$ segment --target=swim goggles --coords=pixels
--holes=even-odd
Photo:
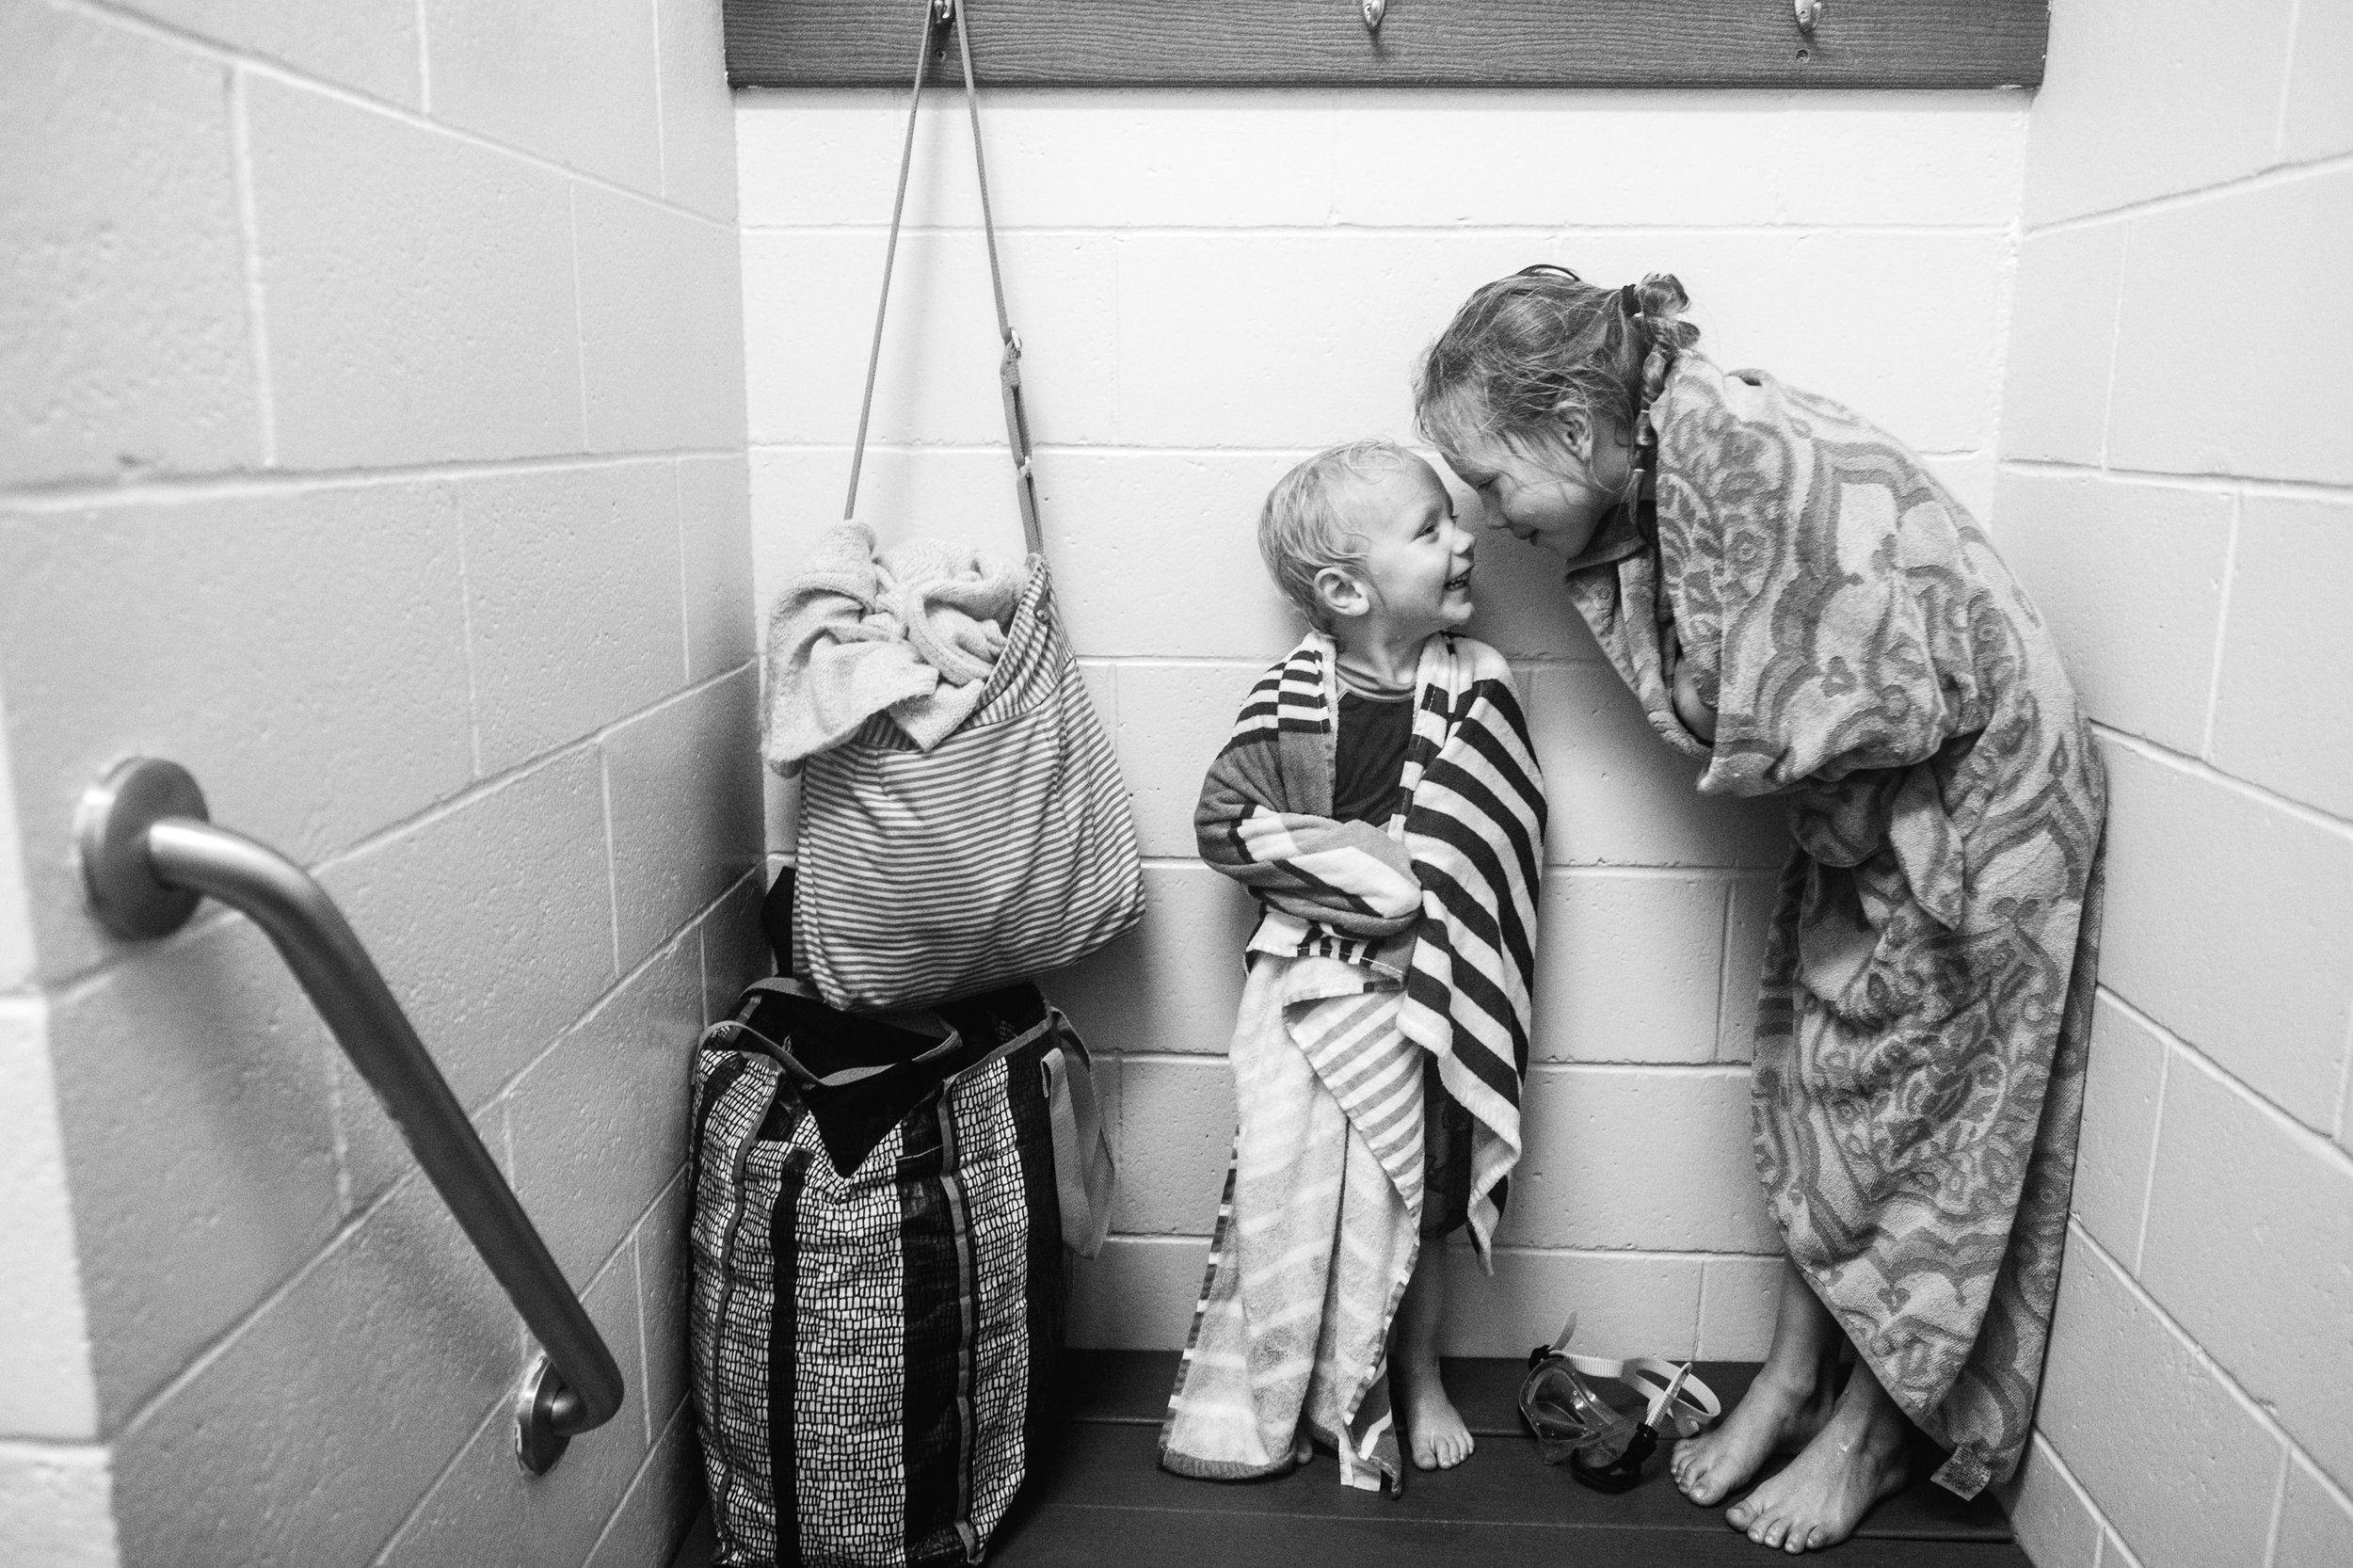
[[[1551,1346],[1533,1349],[1519,1398],[1520,1410],[1547,1465],[1566,1462],[1577,1480],[1604,1493],[1625,1493],[1640,1481],[1643,1464],[1656,1453],[1663,1431],[1687,1439],[1706,1431],[1721,1414],[1719,1399],[1689,1368],[1648,1356],[1623,1360],[1570,1353],[1565,1348],[1577,1326],[1574,1312]],[[1641,1413],[1640,1419],[1609,1404],[1588,1380],[1615,1382],[1635,1392]]]

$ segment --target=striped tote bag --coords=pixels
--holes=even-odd
[[[1016,983],[1074,963],[1136,926],[1144,910],[1141,860],[1123,779],[1057,617],[1045,558],[1031,556],[1029,583],[981,703],[955,734],[923,753],[883,713],[845,743],[808,760],[802,781],[793,930],[794,965],[836,1008],[871,1012],[920,1007]]]
[[[1082,1043],[1032,985],[1011,988],[945,1010],[946,1039],[912,1059],[815,1075],[814,1041],[791,1030],[793,1014],[888,1058],[904,1050],[904,1029],[880,1019],[809,1016],[816,1004],[774,997],[796,983],[771,980],[748,991],[736,1019],[708,1031],[695,1063],[690,1328],[694,1387],[720,1568],[919,1568],[980,1561],[1038,1452],[1060,1343],[1064,1248],[1092,1256],[1107,1229],[1113,1170]],[[874,1118],[871,1090],[896,1076],[901,1103]]]

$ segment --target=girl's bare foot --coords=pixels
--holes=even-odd
[[[1465,1461],[1475,1449],[1475,1440],[1443,1387],[1434,1355],[1425,1363],[1409,1356],[1398,1368],[1399,1389],[1412,1462],[1420,1469],[1452,1468]]]
[[[1757,1544],[1795,1555],[1833,1545],[1848,1539],[1875,1504],[1901,1488],[1908,1479],[1903,1419],[1867,1369],[1858,1367],[1832,1418],[1787,1466],[1726,1512],[1726,1521]]]
[[[1778,1375],[1769,1367],[1719,1426],[1705,1434],[1676,1443],[1670,1458],[1670,1472],[1678,1489],[1696,1505],[1712,1506],[1746,1483],[1772,1454],[1802,1446],[1822,1430],[1832,1407],[1825,1368],[1815,1368],[1792,1377]]]

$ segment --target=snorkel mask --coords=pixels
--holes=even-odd
[[[1663,1431],[1687,1439],[1707,1430],[1721,1415],[1721,1402],[1704,1382],[1691,1374],[1689,1363],[1678,1366],[1654,1358],[1615,1359],[1569,1353],[1565,1349],[1577,1324],[1574,1312],[1552,1345],[1532,1350],[1519,1398],[1521,1416],[1536,1438],[1541,1455],[1546,1464],[1567,1464],[1577,1480],[1604,1493],[1623,1493],[1641,1481],[1643,1464],[1656,1453]],[[1640,1417],[1609,1405],[1588,1380],[1617,1383],[1636,1394]]]

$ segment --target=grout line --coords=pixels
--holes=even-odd
[[[387,1537],[384,1544],[369,1560],[376,1568],[386,1562],[439,1487],[456,1469],[472,1447],[500,1416],[511,1408],[510,1400],[503,1399],[493,1404],[469,1432],[433,1479],[423,1490]]]
[[[2111,311],[2103,385],[2103,407],[2097,457],[2099,467],[2105,471],[2108,461],[2108,445],[2112,421],[2117,364],[2121,338],[2121,327],[2131,258],[2132,227],[2128,222],[2119,238],[2119,255],[2116,277],[2116,296]]]
[[[2328,177],[2353,168],[2353,152],[2339,152],[2292,165],[2281,165],[2249,174],[2225,179],[2191,191],[2169,193],[2027,227],[2028,237],[2073,231],[2121,219],[2166,214],[2232,195],[2264,191]]]
[[[2226,648],[2244,515],[2244,497],[2234,492],[2230,499],[2230,521],[2215,632],[2205,714],[2200,744],[2200,760],[2213,765]]]
[[[699,457],[738,456],[739,448],[670,448],[617,453],[556,453],[516,458],[312,470],[278,469],[127,481],[74,479],[0,491],[9,506],[27,513],[77,511],[102,504],[189,504],[212,500],[265,497],[328,488],[353,488],[520,474],[571,472]]]
[[[2286,155],[2289,109],[2293,100],[2294,68],[2300,38],[2302,0],[2289,0],[2284,53],[2281,67],[2278,112],[2275,118],[2273,157],[2276,163],[2284,162]]]
[[[2159,1067],[2160,1073],[2155,1104],[2153,1110],[2149,1147],[2133,1244],[2132,1268],[2137,1272],[2143,1264],[2151,1215],[2174,1050],[2167,1032],[2157,1035],[2160,1045]],[[2135,1010],[2120,1000],[2115,1003],[2129,1016],[2136,1016]]]
[[[267,325],[249,120],[243,69],[232,67],[227,74],[233,177],[242,244],[245,287],[262,466],[274,469],[278,460],[274,386],[270,371]]]
[[[2143,759],[2218,787],[2338,838],[2353,838],[2353,821],[2338,817],[2269,789],[2232,776],[2205,762],[2095,719],[2091,722],[2094,731]]]
[[[2280,1472],[2275,1487],[2262,1559],[2265,1568],[2270,1568],[2275,1561],[2289,1478],[2294,1471],[2297,1450],[2292,1439],[2284,1448],[2281,1459]]]
[[[693,680],[694,661],[693,613],[689,603],[690,588],[687,572],[687,518],[680,459],[671,461],[675,529],[679,552],[679,584],[680,592],[680,612],[681,680]]]
[[[612,971],[617,976],[622,968],[620,942],[620,916],[617,888],[617,848],[615,836],[610,758],[601,744],[594,746],[598,762],[608,874],[609,918]]]
[[[651,1361],[651,1343],[648,1336],[646,1277],[641,1241],[644,1220],[643,1215],[623,1237],[631,1251],[632,1274],[636,1297],[636,1314],[639,1344],[638,1377],[642,1426],[649,1451],[654,1438],[651,1406],[647,1397]]]
[[[658,183],[664,199],[667,199],[670,189],[670,174],[666,138],[666,116],[664,92],[664,41],[661,0],[644,0],[649,10],[652,47],[654,123],[657,157]]]
[[[579,184],[575,182],[567,184],[568,232],[570,243],[570,269],[574,294],[576,384],[580,415],[580,445],[584,451],[593,449],[589,427],[588,357],[585,340],[585,304],[581,274],[582,237],[577,198]]]
[[[449,498],[456,531],[463,650],[467,682],[472,777],[477,781],[484,777],[484,759],[482,708],[477,668],[469,544],[468,512],[463,494],[454,490]]]
[[[1809,221],[1782,223],[1563,225],[1546,222],[1401,224],[1386,223],[1275,223],[1127,224],[1109,219],[1092,223],[997,224],[999,235],[1016,234],[1043,239],[1097,239],[1116,244],[1131,239],[1246,241],[1312,239],[1380,240],[1446,238],[1533,240],[1547,243],[1585,239],[1620,240],[1629,235],[1671,241],[1679,236],[1790,235],[1802,239],[1865,234],[1876,237],[1949,237],[1999,238],[2009,232],[2005,221],[1944,224]],[[814,216],[803,223],[743,223],[740,231],[745,237],[874,239],[889,232],[887,220],[842,221]],[[972,221],[902,225],[901,237],[956,238],[981,234],[977,213]]]
[[[2060,1449],[2040,1427],[2032,1427],[2029,1432],[2029,1448],[2040,1448],[2045,1461],[2056,1472],[2103,1537],[2111,1527],[2106,1515],[2088,1488],[2074,1474]],[[2095,1540],[2095,1563],[2098,1544]]]
[[[1107,456],[1186,459],[1237,457],[1296,460],[1315,454],[1317,447],[1283,445],[1262,446],[1136,443],[1114,441],[1039,441],[1032,443],[1038,456],[1086,457]],[[884,440],[870,439],[866,450],[870,459],[879,454],[907,456],[976,456],[1003,461],[1006,451],[1001,440]],[[747,440],[747,454],[766,454],[847,456],[852,447],[845,440]],[[1962,461],[1998,457],[1998,448],[1983,445],[1916,452],[1916,456],[1930,461]]]
[[[390,119],[409,128],[438,134],[462,144],[514,159],[532,168],[666,208],[734,237],[738,225],[536,152],[498,141],[457,125],[433,119],[418,108],[370,95],[367,91],[312,74],[267,56],[252,54],[196,31],[122,8],[122,0],[52,0],[56,4],[104,18],[109,24],[193,51],[206,58],[245,69],[252,75]],[[420,51],[425,48],[421,29]]]
[[[2205,493],[2221,492],[2265,498],[2353,502],[2353,482],[2285,479],[2216,472],[2175,472],[2030,458],[2004,458],[2001,467],[2011,472],[2112,480],[2158,488],[2194,490]]]

